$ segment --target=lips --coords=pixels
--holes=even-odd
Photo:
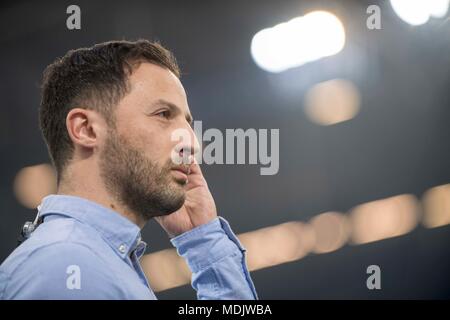
[[[189,166],[185,166],[181,165],[179,166],[173,167],[172,170],[179,171],[185,174],[185,175],[189,175],[190,173],[190,168]]]

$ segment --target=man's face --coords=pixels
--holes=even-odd
[[[185,186],[187,182],[187,175],[179,170],[186,170],[187,166],[180,166],[173,162],[173,158],[187,152],[193,153],[197,150],[195,136],[190,125],[191,117],[184,88],[178,78],[168,70],[149,63],[143,63],[129,76],[130,91],[115,108],[115,126],[110,128],[100,155],[100,171],[104,182],[108,190],[123,204],[135,212],[143,219],[147,220],[155,216],[166,215],[178,210],[183,204],[185,199]],[[188,130],[191,137],[190,141],[180,146],[178,141],[172,139],[172,133],[178,129]]]

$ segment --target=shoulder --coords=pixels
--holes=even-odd
[[[74,240],[70,233],[80,233],[75,223],[67,222],[60,224],[58,231],[52,237],[48,236],[51,226],[48,225],[44,228],[39,227],[36,234],[19,247],[12,255],[4,264],[0,270],[2,279],[4,283],[3,294],[5,299],[107,299],[121,299],[125,298],[120,284],[108,264],[87,241]]]

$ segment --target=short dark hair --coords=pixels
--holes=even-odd
[[[44,70],[42,88],[42,96],[39,113],[39,121],[41,130],[47,145],[50,157],[55,167],[59,182],[61,174],[65,166],[72,156],[74,148],[66,127],[66,118],[69,111],[73,108],[78,107],[95,110],[101,113],[110,125],[114,119],[112,109],[129,91],[128,76],[143,62],[148,62],[170,70],[179,78],[180,71],[175,58],[172,53],[157,42],[151,42],[147,40],[140,40],[136,41],[113,41],[97,44],[89,48],[82,48],[68,51],[66,55],[57,59]]]

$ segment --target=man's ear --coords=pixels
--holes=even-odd
[[[93,110],[78,108],[72,108],[69,112],[66,118],[66,125],[68,132],[70,138],[74,144],[86,148],[94,148],[101,144],[106,132],[106,123],[102,116],[97,112]]]

